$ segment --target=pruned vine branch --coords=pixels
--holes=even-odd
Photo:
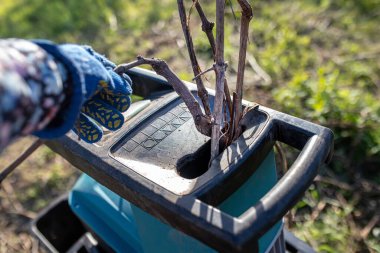
[[[202,30],[206,35],[213,53],[213,58],[215,62],[216,49],[215,38],[214,39],[213,29],[215,24],[214,23],[209,21],[206,16],[200,3],[199,0],[193,0],[194,3],[197,11],[201,20],[202,26],[201,24]],[[235,119],[231,116],[233,113],[233,105],[226,77],[224,80],[224,94],[225,102],[227,103],[227,107],[230,115],[229,129],[234,126],[233,120]],[[232,139],[228,133],[226,136],[227,140],[227,143],[229,143],[233,140]],[[213,68],[216,75],[216,69],[214,65]]]
[[[177,0],[178,9],[181,22],[182,28],[185,38],[186,43],[188,50],[189,55],[192,65],[194,76],[197,76],[202,72],[197,59],[194,48],[192,38],[190,32],[189,26],[187,20],[186,13],[184,5],[183,0]],[[196,81],[198,91],[198,95],[200,98],[202,102],[206,115],[211,115],[211,111],[210,109],[209,102],[208,93],[203,83],[202,78],[197,78]]]
[[[219,142],[223,120],[222,114],[223,110],[224,93],[225,71],[226,66],[224,60],[224,20],[225,0],[216,0],[216,37],[215,64],[216,80],[215,89],[214,108],[213,112],[214,122],[212,129],[211,142],[211,162],[219,153]]]
[[[198,131],[207,136],[211,136],[211,130],[212,118],[209,116],[204,114],[197,100],[196,99],[187,87],[169,67],[165,61],[160,59],[152,58],[147,58],[140,56],[138,56],[136,61],[130,63],[118,65],[114,70],[119,74],[124,73],[131,68],[146,64],[150,65],[156,73],[162,76],[171,84],[174,89],[181,97],[184,101],[190,112],[191,113]]]
[[[234,108],[234,118],[235,116],[234,123],[234,128],[235,130],[233,139],[236,139],[241,134],[241,130],[238,126],[239,121],[242,117],[242,103],[243,91],[244,75],[246,56],[248,37],[248,33],[249,23],[253,16],[252,9],[249,3],[245,0],[237,0],[242,10],[241,24],[240,37],[240,47],[239,52],[238,71],[236,85],[236,94],[237,104]]]
[[[7,177],[25,160],[36,150],[44,143],[44,141],[40,139],[37,139],[37,140],[33,142],[31,146],[26,149],[18,158],[9,165],[2,171],[0,173],[0,187],[2,182],[6,177]]]
[[[252,9],[247,0],[237,0],[242,10],[240,36],[240,45],[236,91],[233,92],[232,101],[226,77],[226,72],[227,64],[224,58],[224,22],[225,0],[216,0],[216,35],[214,38],[213,29],[215,24],[207,19],[199,0],[193,0],[193,9],[194,5],[202,23],[202,30],[207,36],[212,51],[214,62],[213,66],[203,72],[199,65],[195,52],[189,26],[189,17],[187,17],[183,0],[177,0],[178,10],[181,23],[194,75],[194,79],[197,85],[198,94],[204,110],[192,93],[187,87],[169,67],[166,62],[160,59],[138,56],[136,61],[127,64],[123,64],[116,67],[115,71],[120,74],[125,72],[129,69],[144,64],[150,65],[156,73],[164,77],[169,82],[185,103],[193,117],[197,130],[203,134],[211,137],[211,158],[210,162],[219,155],[220,151],[230,144],[239,137],[242,132],[241,123],[247,108],[243,112],[242,101],[243,94],[244,74],[248,36],[249,24],[252,17]],[[214,105],[212,113],[209,102],[209,95],[204,85],[202,77],[204,74],[213,70],[216,76],[215,87]]]
[[[209,21],[206,16],[199,2],[199,0],[193,0],[194,3],[195,1],[195,6],[201,20],[202,24],[202,30],[206,35],[210,44],[213,54],[214,60],[215,58],[216,51],[215,41],[213,33],[214,23]]]

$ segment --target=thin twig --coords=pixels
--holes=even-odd
[[[237,18],[236,17],[235,11],[234,10],[233,5],[231,0],[228,0],[230,9],[231,9],[231,12],[233,16],[235,21],[236,21]]]
[[[18,200],[16,197],[16,195],[12,186],[8,181],[3,181],[2,184],[2,190],[3,190],[10,205],[14,210],[16,212],[23,212],[24,210],[22,205]]]
[[[228,140],[229,142],[226,144],[229,145],[231,144],[233,140],[234,128],[233,120],[234,118],[234,111],[235,113],[234,107],[235,107],[237,103],[237,99],[236,92],[233,92],[232,109],[232,114],[230,116],[230,126],[228,136],[229,137]]]
[[[36,238],[32,237],[32,253],[38,253],[39,251],[39,242]]]
[[[275,147],[279,155],[279,156],[281,163],[282,168],[284,175],[287,172],[288,168],[287,158],[286,157],[285,152],[280,143],[279,142],[275,142]]]
[[[209,68],[195,76],[192,80],[193,81],[197,79],[201,76],[211,71],[215,70],[215,66],[213,64],[213,66]]]
[[[9,211],[6,213],[13,214],[20,216],[25,217],[31,220],[35,218],[36,216],[37,215],[33,212],[28,210],[25,210],[22,204],[17,198],[17,196],[12,185],[7,181],[3,181],[2,184],[2,190],[3,190],[10,205],[13,209],[15,211],[9,212]]]
[[[224,82],[224,89],[225,97],[227,105],[228,111],[229,109],[229,114],[232,115],[233,113],[233,107],[230,93],[229,88],[227,83],[227,79],[225,77]],[[231,116],[230,123],[231,124],[233,124],[233,119]]]
[[[216,52],[215,56],[216,74],[216,91],[214,101],[214,109],[213,113],[214,119],[214,124],[212,128],[211,143],[211,157],[210,161],[217,157],[219,153],[219,149],[220,129],[223,123],[223,117],[222,113],[223,107],[224,89],[225,73],[224,50],[224,20],[225,0],[216,0]]]
[[[287,212],[289,213],[287,213],[285,218],[286,218],[288,229],[291,229],[294,225],[295,224],[294,219],[294,209],[292,209]]]
[[[322,200],[323,201],[318,202],[318,203],[314,208],[310,216],[310,219],[313,221],[315,221],[320,215],[322,211],[323,211],[327,204],[326,202]]]
[[[253,55],[249,54],[247,54],[247,61],[251,67],[256,73],[260,78],[264,80],[264,85],[268,86],[272,84],[272,79],[270,75],[259,65],[256,59]]]
[[[348,184],[335,179],[335,178],[328,177],[324,177],[320,175],[317,175],[315,179],[313,179],[317,182],[320,182],[332,185],[344,190],[350,191],[354,191],[354,187]]]
[[[214,61],[216,52],[215,51],[216,49],[214,36],[212,31],[215,24],[214,23],[209,21],[206,16],[199,2],[199,0],[192,0],[195,1],[195,6],[198,13],[200,17],[202,24],[202,30],[206,35],[209,41],[213,53]]]
[[[31,240],[29,236],[24,234],[21,234],[20,237],[21,247],[22,247],[24,252],[25,252],[29,251],[30,253],[31,245]],[[25,236],[22,236],[23,235]]]
[[[234,121],[235,127],[234,140],[238,137],[241,131],[238,126],[239,122],[242,117],[242,102],[243,94],[244,74],[247,48],[249,23],[253,16],[252,9],[249,3],[245,0],[238,0],[239,5],[241,6],[242,12],[241,22],[240,37],[240,45],[239,54],[238,71],[237,76],[236,89],[238,104],[235,108],[235,119]]]
[[[182,27],[189,55],[192,65],[194,76],[198,76],[202,71],[201,70],[196,56],[192,39],[189,28],[188,22],[184,5],[183,0],[177,0],[178,9]],[[211,115],[211,111],[210,109],[209,102],[208,93],[203,83],[202,78],[197,78],[196,81],[197,86],[198,94],[202,102],[206,115]]]
[[[358,240],[362,239],[360,233],[360,232],[356,224],[352,215],[352,210],[345,215],[345,220],[351,231],[350,231],[353,237],[357,240]],[[339,202],[342,209],[348,206],[349,206],[349,204],[343,195],[339,192],[336,193],[336,198]]]
[[[44,143],[44,141],[40,139],[39,139],[34,142],[33,142],[31,146],[27,149],[11,164],[3,170],[0,174],[0,185],[4,179],[11,173],[26,159],[40,146]]]
[[[228,121],[227,108],[228,110],[226,100],[224,97],[223,108],[224,106],[223,110],[223,114],[224,118],[223,117],[224,122],[225,122],[222,130],[223,134],[224,137],[226,142],[223,144],[227,144],[229,142],[228,137],[229,137],[228,135],[230,126],[229,125]],[[224,149],[224,148],[225,147],[221,148]]]
[[[114,70],[114,71],[120,74],[125,72],[131,68],[146,64],[150,65],[156,73],[162,76],[172,85],[174,89],[177,93],[183,100],[188,108],[193,117],[196,126],[198,131],[207,136],[211,136],[212,119],[208,116],[203,113],[199,104],[196,99],[187,87],[176,75],[169,67],[166,62],[160,59],[152,58],[145,58],[141,56],[138,56],[136,61],[130,63],[118,65]]]
[[[186,24],[188,28],[190,25],[190,21],[192,12],[195,5],[194,0],[193,3],[190,8],[186,19]]]
[[[366,239],[373,228],[374,227],[380,222],[380,214],[376,214],[378,215],[373,216],[369,222],[360,232],[360,236],[364,239]]]

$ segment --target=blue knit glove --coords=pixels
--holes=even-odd
[[[47,41],[34,41],[40,46],[62,63],[68,71],[69,81],[72,95],[67,106],[60,115],[61,123],[57,126],[49,127],[34,134],[42,138],[54,138],[64,134],[74,126],[73,130],[85,141],[91,143],[97,142],[102,138],[103,130],[98,124],[110,130],[116,130],[120,128],[124,122],[124,118],[121,113],[128,109],[131,101],[129,96],[132,92],[131,85],[131,79],[126,75],[121,76],[113,71],[115,64],[111,62],[103,56],[95,52],[91,47],[74,45],[75,44],[55,45]]]

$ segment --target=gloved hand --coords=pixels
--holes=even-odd
[[[91,48],[87,46],[80,46],[72,44],[59,45],[55,45],[47,41],[34,41],[41,47],[63,64],[68,72],[68,76],[71,90],[71,96],[65,109],[57,116],[57,120],[46,128],[34,134],[42,138],[54,138],[59,136],[66,132],[74,125],[73,129],[79,136],[79,137],[87,142],[92,143],[99,141],[102,137],[103,132],[101,127],[98,124],[110,130],[116,130],[120,128],[124,122],[124,118],[121,113],[128,109],[131,101],[129,96],[132,91],[130,78],[126,75],[121,76],[113,71],[115,64],[111,62],[103,56],[97,53]]]

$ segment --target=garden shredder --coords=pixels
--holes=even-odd
[[[127,73],[133,80],[134,94],[141,96],[141,100],[133,103],[125,115],[126,122],[122,128],[115,132],[105,132],[104,137],[100,143],[90,144],[78,140],[74,133],[70,133],[59,139],[46,142],[48,146],[86,174],[82,175],[68,194],[68,202],[62,198],[42,212],[32,225],[32,230],[49,250],[62,252],[98,252],[286,252],[284,238],[289,241],[291,236],[283,228],[283,217],[309,187],[317,173],[319,166],[330,158],[332,152],[333,134],[329,129],[259,105],[247,113],[244,122],[244,133],[209,164],[210,152],[210,139],[196,130],[193,120],[182,100],[165,80],[150,71],[134,68]],[[273,148],[276,140],[301,150],[300,154],[286,174],[278,180]],[[299,248],[299,252],[312,250],[298,241]],[[186,83],[192,92],[197,92],[194,84]],[[210,89],[210,103],[212,108],[214,92]],[[250,102],[245,102],[245,106],[252,106]]]

